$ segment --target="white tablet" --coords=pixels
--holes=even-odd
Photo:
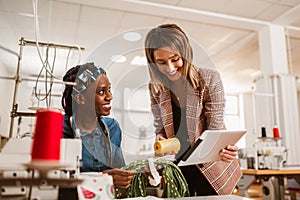
[[[224,149],[227,146],[236,144],[241,137],[246,133],[246,130],[206,130],[197,140],[195,145],[190,149],[187,152],[180,162],[179,161],[178,166],[183,166],[203,163],[222,160],[219,154],[220,150]]]

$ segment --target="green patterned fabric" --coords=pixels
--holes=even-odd
[[[165,182],[162,198],[170,198],[185,197],[190,196],[187,183],[180,169],[173,162],[162,159],[157,159],[159,160],[154,161],[154,164],[157,169],[162,168],[162,176]],[[135,170],[136,172],[133,179],[130,187],[126,190],[120,189],[115,189],[115,198],[123,198],[142,197],[146,197],[146,188],[148,181],[147,174],[149,174],[149,167],[148,160],[142,160],[138,161],[135,161],[125,166],[121,169],[130,170]]]

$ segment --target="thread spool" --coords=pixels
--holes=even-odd
[[[276,125],[273,129],[273,137],[276,138],[280,138],[279,130],[277,126]]]
[[[170,139],[162,140],[158,141],[154,143],[154,149],[155,153],[160,154],[168,153],[173,152],[178,152],[180,149],[180,141],[176,138],[168,138]]]
[[[58,162],[60,158],[60,139],[62,138],[63,126],[63,115],[60,111],[43,109],[36,112],[36,122],[35,129],[33,137],[33,142],[32,149],[31,153],[32,161],[43,161]]]
[[[266,128],[267,127],[263,126],[261,128],[261,136],[262,138],[266,138]]]

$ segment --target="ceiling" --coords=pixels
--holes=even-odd
[[[162,23],[176,23],[183,28],[190,38],[195,49],[195,59],[199,61],[199,65],[204,65],[204,57],[210,59],[210,63],[221,72],[226,92],[241,92],[250,91],[254,80],[260,73],[260,63],[257,31],[269,24],[278,24],[286,28],[287,32],[289,72],[300,78],[300,0],[211,0],[207,1],[179,0],[93,0],[0,0],[0,27],[1,31],[0,44],[0,66],[3,72],[0,76],[2,78],[15,76],[17,67],[17,56],[12,53],[19,53],[19,41],[22,36],[27,41],[38,41],[39,47],[26,45],[23,49],[21,63],[21,72],[24,77],[36,77],[41,69],[42,63],[46,58],[46,48],[41,47],[42,42],[47,43],[71,46],[75,48],[71,52],[64,48],[50,49],[48,55],[49,65],[54,66],[54,75],[59,79],[68,67],[75,65],[79,62],[92,61],[110,68],[108,73],[113,79],[112,83],[125,84],[138,83],[139,87],[148,81],[146,66],[142,64],[129,64],[135,56],[139,56],[143,62],[143,36],[149,29]],[[124,33],[131,33],[134,31],[140,33],[142,37],[137,41],[124,40]],[[125,55],[127,59],[124,63],[115,63],[108,60],[114,55]],[[41,60],[38,54],[38,48],[41,53]],[[80,52],[77,47],[84,47]]]

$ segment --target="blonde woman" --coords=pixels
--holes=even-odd
[[[217,71],[193,65],[192,61],[193,57],[193,52],[187,36],[181,28],[175,24],[164,24],[150,30],[145,39],[145,49],[151,81],[149,85],[150,96],[156,136],[156,140],[163,140],[167,138],[177,137],[180,140],[181,146],[180,152],[176,152],[176,159],[180,160],[187,150],[195,143],[195,139],[201,135],[205,130],[212,129],[225,129],[224,120],[224,112],[225,100],[222,82],[219,74]],[[222,195],[231,194],[241,176],[241,172],[236,158],[238,149],[235,145],[231,145],[221,151],[220,154],[222,161],[213,162],[196,165],[180,167],[188,183],[191,196]]]

